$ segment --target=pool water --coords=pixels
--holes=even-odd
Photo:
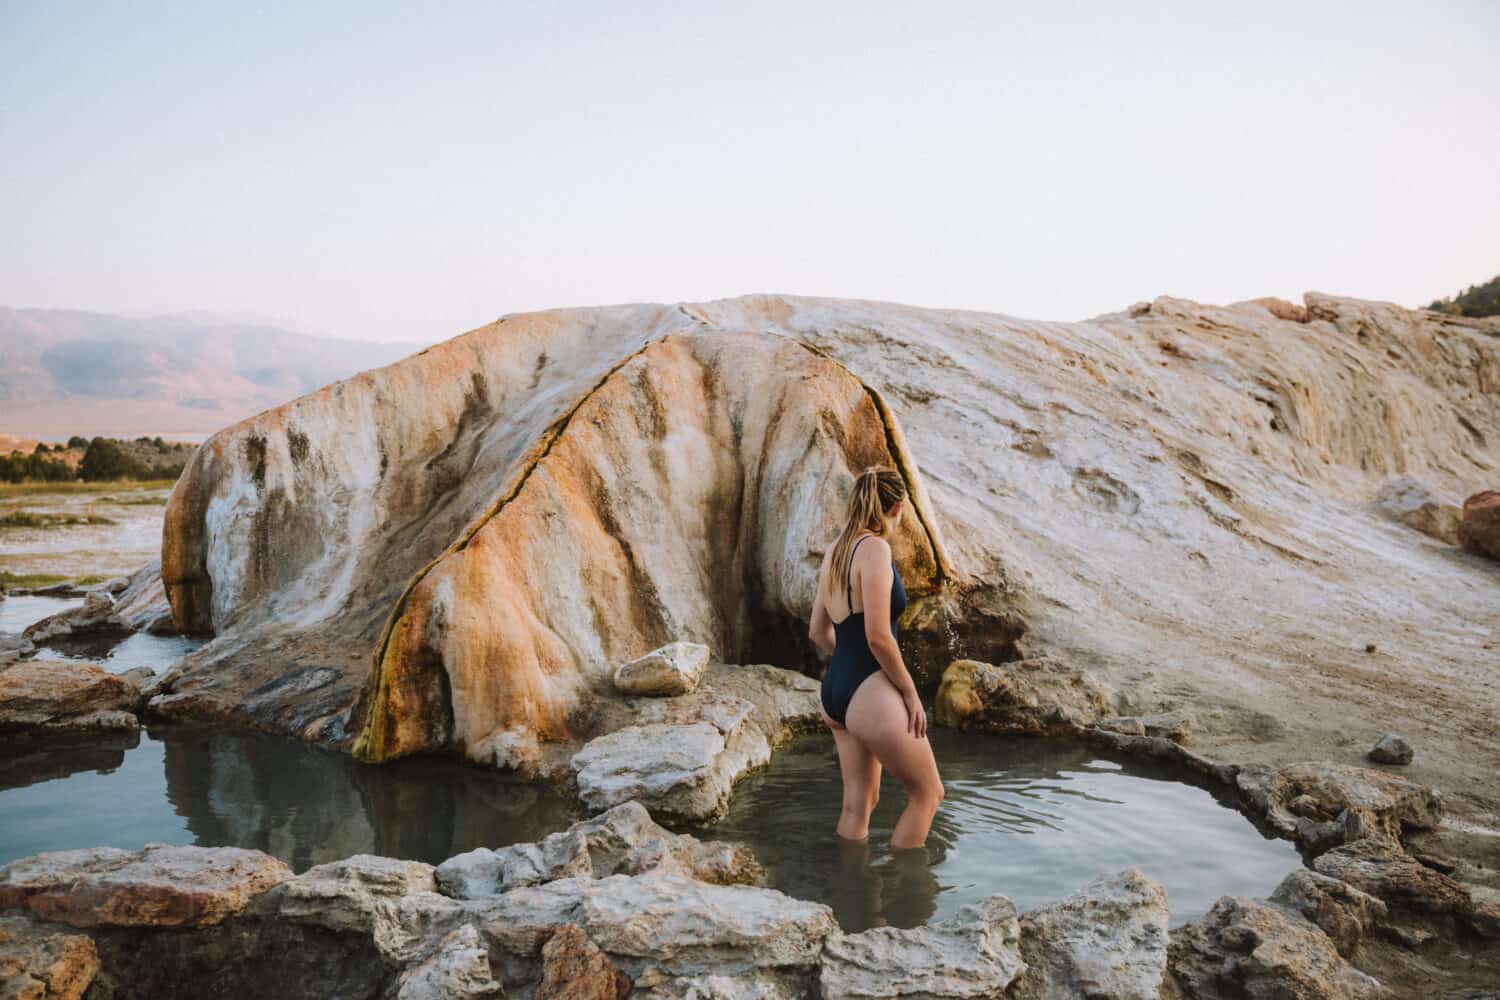
[[[500,774],[448,760],[414,759],[381,766],[362,765],[347,756],[270,735],[214,733],[176,729],[160,734],[143,734],[135,746],[44,751],[18,759],[0,757],[0,864],[38,852],[100,846],[137,849],[149,842],[256,848],[279,858],[299,870],[362,852],[436,863],[476,847],[535,840],[577,819],[573,805],[538,786],[519,783]]]
[[[801,737],[775,755],[770,766],[740,781],[727,817],[711,827],[690,830],[701,837],[747,841],[768,870],[768,884],[797,897],[825,902],[848,931],[881,925],[914,926],[948,917],[962,904],[1000,891],[1023,911],[1060,898],[1095,877],[1135,865],[1166,886],[1174,925],[1199,916],[1222,894],[1265,895],[1301,861],[1292,844],[1264,835],[1230,804],[1172,770],[1055,740],[982,738],[934,728],[930,733],[947,791],[925,849],[892,852],[887,844],[905,794],[887,778],[867,843],[853,844],[835,837],[841,786],[834,746],[827,735]],[[535,840],[565,827],[580,815],[572,802],[545,789],[451,759],[411,759],[373,767],[344,755],[269,735],[169,729],[119,744],[0,758],[0,864],[37,852],[104,845],[135,849],[151,842],[252,847],[281,858],[298,871],[360,852],[435,862],[477,847]]]
[[[143,633],[112,632],[54,638],[39,647],[33,658],[41,660],[77,660],[95,663],[111,673],[122,673],[135,667],[146,666],[161,674],[181,657],[203,645],[204,639],[180,636],[160,636]],[[54,614],[82,604],[82,599],[29,596],[11,596],[0,602],[0,632],[21,632],[30,625]]]
[[[1265,896],[1303,860],[1293,845],[1258,829],[1224,797],[1178,768],[1121,756],[1108,757],[1084,745],[1053,739],[984,737],[935,728],[928,731],[946,791],[925,848],[892,852],[888,841],[905,801],[905,792],[887,774],[866,844],[835,837],[842,789],[835,746],[827,734],[800,737],[778,754],[770,767],[741,781],[726,818],[701,835],[748,841],[768,873],[768,884],[791,895],[829,903],[846,931],[884,925],[910,927],[949,917],[965,903],[1003,892],[1023,912],[1064,896],[1096,877],[1136,866],[1166,888],[1173,926],[1203,915],[1222,894]]]

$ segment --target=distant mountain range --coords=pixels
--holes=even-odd
[[[363,370],[386,365],[426,346],[418,343],[376,343],[310,336],[265,324],[224,320],[197,314],[133,316],[55,309],[13,309],[0,306],[0,432],[20,437],[53,440],[78,435],[202,437],[236,421]]]

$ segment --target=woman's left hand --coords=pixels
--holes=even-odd
[[[908,715],[907,731],[918,739],[925,738],[927,730],[927,720],[924,708],[916,691],[912,690],[903,695]]]

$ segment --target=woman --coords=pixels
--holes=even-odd
[[[922,847],[944,792],[926,732],[928,722],[914,683],[902,659],[896,636],[896,622],[907,601],[888,543],[902,515],[906,497],[905,481],[892,469],[871,466],[856,478],[841,535],[824,556],[808,635],[820,652],[832,655],[822,685],[823,716],[835,739],[843,780],[843,802],[836,835],[852,841],[867,838],[869,819],[877,801],[882,767],[889,768],[907,791],[908,802],[891,836],[892,848]]]

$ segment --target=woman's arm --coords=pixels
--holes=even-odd
[[[823,588],[819,585],[815,599],[809,629],[809,639],[820,653],[825,656],[831,656],[835,645],[836,637],[834,626],[825,606],[822,595]]]
[[[914,682],[905,664],[890,624],[890,605],[894,576],[892,570],[890,545],[879,536],[867,542],[856,555],[860,566],[862,599],[864,610],[866,639],[872,653],[905,702],[908,710],[908,731],[920,739],[926,732],[926,716]]]

